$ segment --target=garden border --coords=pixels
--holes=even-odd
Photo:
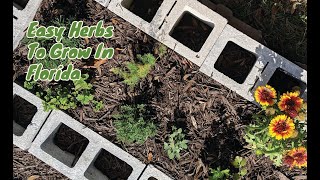
[[[295,78],[300,80],[307,84],[307,71],[294,64],[283,57],[227,24],[226,19],[205,6],[196,0],[165,0],[163,4],[159,9],[152,22],[147,24],[138,18],[129,11],[124,10],[117,6],[121,0],[95,0],[99,3],[154,38],[188,59],[200,67],[200,71],[211,77],[248,100],[254,103],[252,91],[257,86],[266,84],[273,74],[275,70],[279,67],[288,72]],[[86,127],[82,124],[60,111],[54,111],[50,114],[35,116],[31,123],[27,128],[25,132],[30,131],[32,135],[23,135],[20,139],[13,135],[14,143],[20,148],[26,150],[30,147],[29,152],[67,176],[72,179],[86,179],[83,175],[94,159],[98,151],[103,148],[128,163],[134,170],[129,178],[146,178],[152,172],[156,170],[160,177],[168,177],[153,166],[149,164],[145,170],[143,170],[147,166],[123,150]],[[207,50],[200,55],[200,59],[195,58],[195,54],[185,47],[169,38],[165,31],[173,27],[176,23],[177,18],[181,11],[178,7],[188,7],[186,10],[196,9],[195,13],[191,13],[201,19],[207,20],[215,24],[215,28],[219,26],[217,31],[210,37],[213,42],[203,47]],[[232,81],[224,75],[219,75],[213,67],[215,61],[222,51],[225,41],[224,37],[237,42],[244,48],[252,52],[254,48],[260,47],[260,50],[256,52],[258,60],[245,81],[245,85],[241,86]],[[74,129],[84,136],[90,141],[86,149],[81,156],[74,168],[69,168],[64,164],[42,150],[41,145],[54,131],[53,126],[56,127],[63,123]],[[17,19],[13,18],[13,50],[17,47],[24,34],[24,30],[33,18],[42,0],[30,0],[24,10],[21,11],[14,7],[14,15]],[[40,99],[15,83],[13,83],[14,95],[19,93],[20,96],[38,107],[38,114],[43,110]],[[221,21],[215,22],[209,19],[217,17]],[[306,100],[307,88],[301,96]],[[201,14],[201,12],[209,13],[210,17]],[[212,77],[212,73],[219,76],[218,78]],[[219,51],[219,54],[214,54]],[[173,9],[170,8],[175,5]]]
[[[25,33],[25,29],[27,28],[29,24],[33,19],[42,1],[43,0],[29,0],[25,7],[21,10],[20,10],[16,7],[13,4],[13,50],[16,48],[23,37]]]
[[[13,121],[13,144],[24,150],[26,150],[30,148],[32,142],[41,128],[41,127],[45,122],[51,111],[47,112],[44,112],[42,104],[42,100],[36,96],[15,83],[13,83],[13,99],[16,95],[24,99],[33,105],[37,107],[37,111],[33,117],[31,122],[27,127],[25,130],[22,126]],[[23,135],[19,136],[15,134],[15,130],[18,131],[23,131],[24,129]]]
[[[292,77],[301,81],[307,84],[307,71],[288,60],[257,41],[228,24],[226,19],[197,0],[176,0],[177,4],[171,1],[164,6],[166,0],[162,4],[158,10],[156,15],[151,23],[148,23],[120,5],[123,0],[111,0],[107,8],[141,30],[155,39],[162,43],[200,67],[199,71],[202,72],[238,94],[249,101],[257,105],[258,105],[254,100],[253,90],[260,85],[265,85],[278,67],[289,73]],[[228,41],[233,41],[241,47],[255,54],[258,59],[243,84],[240,84],[214,68],[214,64]],[[204,44],[199,53],[196,53],[171,37],[170,38],[169,32],[178,22],[182,11],[188,11],[190,12],[199,19],[209,22],[214,24],[214,28],[219,30],[213,30],[206,41],[213,41],[209,44]],[[307,100],[307,87],[301,96],[304,100]],[[157,23],[152,23],[156,20],[159,22],[164,22],[159,27]],[[168,13],[164,18],[163,12]],[[157,14],[161,14],[161,16],[157,18]],[[205,15],[200,12],[206,12]],[[217,21],[212,19],[218,19]],[[170,4],[171,8],[168,7]]]

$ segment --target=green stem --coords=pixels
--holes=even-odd
[[[268,126],[264,127],[263,129],[256,133],[253,134],[257,135],[260,134],[267,130]]]

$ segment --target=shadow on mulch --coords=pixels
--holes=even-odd
[[[214,169],[219,166],[223,169],[229,168],[230,170],[234,169],[232,165],[231,164],[231,160],[235,158],[237,155],[236,153],[243,149],[243,146],[239,140],[240,138],[237,131],[234,128],[230,127],[226,127],[226,124],[223,122],[213,122],[212,126],[212,130],[215,134],[211,137],[206,138],[205,141],[204,145],[205,147],[202,151],[200,157],[202,159],[203,163]]]
[[[179,128],[183,129],[184,133],[186,133],[186,135],[189,131],[187,124],[187,118],[186,113],[181,110],[177,108],[175,108],[174,111],[174,116],[173,121],[169,121],[167,124],[168,129],[167,127],[168,134],[171,134],[172,132],[172,127],[175,126],[178,130]]]
[[[47,0],[43,2],[42,1],[41,18],[39,19],[40,23],[40,24],[44,24],[51,23],[52,20],[61,16],[63,16],[67,19],[69,18],[73,18],[76,20],[80,20],[84,18],[86,18],[90,15],[88,11],[88,7],[87,6],[88,0],[57,0],[51,1]],[[73,7],[75,8],[70,8]]]

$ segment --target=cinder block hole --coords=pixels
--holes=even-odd
[[[150,180],[159,180],[153,177],[151,177],[147,179]]]
[[[150,23],[163,2],[163,0],[123,0],[121,4],[122,4],[122,6],[129,10],[133,13],[140,17],[146,21]]]
[[[30,0],[13,0],[13,5],[19,10],[23,10],[26,6],[29,1]]]
[[[193,15],[189,12],[185,11],[181,16],[178,21],[169,34],[172,37],[195,52],[199,52],[205,42],[212,31],[214,27],[214,24],[208,24],[199,19]]]
[[[17,20],[18,18],[17,17],[13,15],[13,19]]]
[[[61,123],[54,131],[46,140],[41,146],[41,147],[44,151],[60,161],[69,167],[74,167],[80,157],[87,146],[89,142],[87,138],[84,137],[69,127]]]
[[[253,67],[257,59],[255,55],[252,53],[244,49],[238,45],[230,41],[228,41],[228,42],[220,55],[217,60],[214,66],[214,68],[235,81],[240,84],[242,84],[245,80],[249,74]]]
[[[13,100],[13,133],[18,136],[22,136],[22,135],[28,126],[31,122],[33,118],[37,111],[37,107],[27,101],[21,97],[17,95],[14,95]]]
[[[302,81],[295,78],[292,75],[280,68],[277,68],[276,70],[270,79],[267,84],[275,88],[276,91],[282,95],[282,94],[287,92],[291,92],[293,87],[297,86],[300,87],[300,93],[303,93],[305,90],[307,86],[306,83],[302,82]]]
[[[114,180],[125,180],[129,177],[133,170],[133,168],[125,162],[121,160],[117,157],[107,151],[103,149],[101,149],[97,155],[94,162],[92,162],[88,169],[87,169],[85,173],[85,177],[91,180],[100,179],[104,179],[109,180],[107,179]]]

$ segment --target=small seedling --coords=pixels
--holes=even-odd
[[[29,90],[30,90],[34,89],[37,83],[36,81],[25,81],[24,84],[24,88],[28,89]]]
[[[177,129],[174,125],[172,128],[173,133],[169,136],[169,140],[168,144],[166,141],[164,144],[164,150],[168,152],[167,153],[170,159],[174,159],[175,158],[180,159],[180,151],[186,149],[187,149],[187,145],[188,141],[183,138],[186,136],[182,133],[182,129],[181,128]]]
[[[164,44],[160,43],[159,42],[156,46],[155,51],[154,50],[155,54],[157,54],[160,58],[164,57],[167,52],[167,48]]]
[[[96,113],[97,112],[101,111],[104,107],[104,105],[102,101],[98,101],[94,100],[92,102],[94,106],[93,109]]]
[[[233,175],[233,179],[239,180],[240,179],[247,174],[247,170],[245,166],[246,166],[247,161],[243,157],[237,156],[236,156],[233,162],[232,163],[232,164],[234,167],[239,169],[238,173],[236,173]]]
[[[156,59],[155,58],[152,54],[148,53],[149,54],[144,54],[143,56],[139,55],[137,55],[138,62],[133,62],[133,61],[125,63],[126,64],[126,68],[112,68],[111,71],[112,72],[117,75],[118,75],[125,80],[123,82],[132,88],[138,84],[141,79],[146,77],[152,68],[155,64]]]
[[[154,124],[148,120],[145,119],[146,112],[146,108],[144,104],[141,104],[137,105],[124,105],[120,107],[120,111],[119,114],[112,115],[116,120],[114,123],[117,132],[117,136],[118,140],[119,140],[126,143],[132,143],[136,142],[140,144],[144,143],[149,137],[154,137],[156,134],[156,128],[155,124]]]
[[[215,169],[211,169],[210,167],[210,173],[211,175],[209,176],[209,180],[224,180],[228,178],[229,176],[230,178],[230,170],[228,169],[221,170],[221,169],[222,168],[218,167]]]

